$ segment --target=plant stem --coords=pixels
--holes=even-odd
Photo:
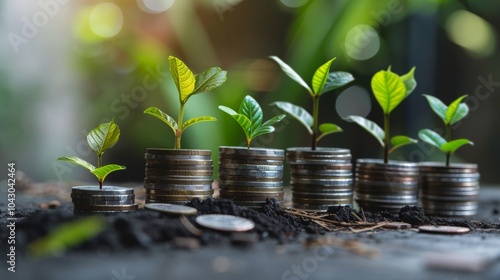
[[[318,125],[319,119],[318,121],[319,115],[319,95],[314,95],[312,96],[313,100],[313,126],[312,131],[313,129],[312,138],[312,150],[316,150],[317,142],[318,129]]]
[[[451,141],[451,124],[450,126],[449,124],[445,126],[446,131],[445,134],[446,132],[445,138],[446,136],[446,141],[449,142]],[[446,154],[446,166],[448,167],[450,166],[450,162],[451,154],[452,153],[448,152]]]
[[[180,108],[177,124],[178,126],[175,137],[175,149],[180,149],[181,147],[181,142],[182,130],[182,126],[184,110],[184,103],[181,103]]]
[[[100,179],[99,182],[99,186],[101,190],[103,186],[103,183]]]
[[[384,143],[384,163],[387,164],[389,160],[389,149],[390,139],[389,114],[384,114],[384,130],[385,134]]]
[[[102,154],[98,154],[97,157],[98,155],[98,163],[97,168],[100,168],[102,165]]]

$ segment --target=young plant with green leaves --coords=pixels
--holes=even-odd
[[[263,113],[261,107],[255,99],[248,95],[242,100],[239,108],[238,112],[237,112],[230,108],[222,105],[218,107],[221,110],[228,114],[236,120],[243,130],[246,137],[247,147],[250,148],[251,142],[253,139],[260,135],[271,133],[275,131],[275,129],[272,125],[282,120],[286,115],[284,114],[278,115],[263,123]]]
[[[151,115],[161,120],[171,128],[175,137],[175,149],[181,149],[181,137],[184,131],[193,124],[209,121],[216,121],[216,118],[209,116],[202,116],[193,118],[183,122],[184,112],[185,106],[190,97],[196,94],[206,92],[222,85],[226,80],[227,72],[218,67],[212,67],[201,73],[195,75],[181,60],[173,56],[169,56],[169,68],[179,94],[180,107],[177,121],[173,118],[156,107],[151,107],[145,110],[144,113]]]
[[[319,113],[320,97],[325,93],[341,87],[353,81],[354,77],[349,73],[340,71],[330,72],[331,65],[335,58],[328,61],[316,70],[312,78],[311,87],[288,65],[279,58],[275,56],[269,57],[277,62],[285,74],[304,88],[306,89],[312,99],[313,112],[312,116],[308,111],[301,107],[288,102],[279,101],[270,104],[276,106],[297,120],[305,126],[312,138],[311,150],[315,150],[317,146],[317,142],[325,136],[329,134],[340,132],[343,130],[340,127],[332,123],[327,123],[319,124]]]
[[[384,116],[384,124],[383,129],[375,123],[361,116],[349,116],[345,119],[351,120],[366,130],[375,137],[384,149],[384,163],[388,163],[389,159],[389,154],[398,148],[410,144],[416,143],[418,141],[407,136],[401,135],[390,137],[390,113],[407,97],[413,92],[417,84],[414,78],[415,66],[406,74],[400,76],[392,72],[390,66],[387,71],[381,70],[374,75],[371,81],[371,86],[373,93],[383,112]]]
[[[75,156],[60,157],[56,160],[64,161],[79,165],[85,168],[95,175],[98,180],[100,189],[102,189],[103,183],[107,175],[115,171],[127,169],[126,167],[121,165],[113,164],[102,165],[102,159],[104,152],[113,147],[117,142],[120,135],[120,128],[115,124],[113,118],[110,122],[101,124],[96,128],[89,132],[87,136],[87,141],[92,150],[97,154],[97,167],[86,161]]]
[[[423,141],[431,145],[436,147],[441,151],[446,154],[446,166],[450,166],[450,159],[452,154],[461,147],[467,144],[473,145],[473,142],[465,138],[452,140],[451,127],[456,123],[466,117],[469,111],[469,107],[464,103],[461,102],[468,96],[464,95],[460,97],[447,106],[439,99],[430,95],[426,95],[422,95],[426,98],[431,108],[439,117],[443,122],[445,126],[445,139],[439,134],[429,129],[424,129],[419,132],[419,138]]]

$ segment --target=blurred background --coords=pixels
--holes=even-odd
[[[476,145],[460,149],[453,161],[479,163],[483,183],[500,184],[500,148],[496,144],[499,138],[500,70],[498,40],[500,2],[495,0],[472,1],[412,0],[196,0],[90,0],[82,1],[60,0],[2,1],[0,8],[3,39],[0,47],[1,65],[0,162],[16,161],[18,168],[35,181],[95,180],[81,168],[55,161],[58,156],[76,155],[95,163],[95,156],[86,143],[86,134],[100,123],[114,118],[121,129],[121,138],[117,145],[104,155],[104,163],[117,163],[128,166],[128,170],[111,174],[108,181],[143,181],[146,148],[173,148],[174,142],[170,129],[158,120],[142,113],[147,107],[156,106],[173,116],[178,115],[178,95],[169,74],[167,56],[179,56],[196,74],[212,66],[219,66],[228,71],[228,81],[220,88],[192,97],[186,107],[186,118],[203,115],[213,115],[220,121],[193,126],[183,136],[183,148],[212,149],[214,162],[218,156],[218,145],[244,145],[244,135],[235,121],[216,108],[219,104],[236,108],[245,95],[250,94],[262,104],[266,120],[280,112],[267,105],[277,100],[293,102],[311,110],[311,103],[307,93],[284,74],[267,56],[277,54],[309,82],[317,66],[336,56],[331,69],[351,72],[357,80],[347,86],[324,95],[320,107],[320,121],[339,124],[345,131],[322,139],[319,146],[350,148],[354,158],[381,157],[382,150],[375,139],[359,127],[341,119],[350,114],[362,115],[381,123],[381,110],[371,94],[370,80],[374,73],[391,65],[394,72],[402,75],[416,65],[417,90],[392,113],[392,135],[405,134],[415,138],[421,128],[442,128],[442,124],[430,109],[422,94],[433,94],[448,104],[461,95],[468,94],[469,117],[453,127],[453,138],[470,138]],[[306,130],[290,117],[277,126],[277,133],[256,139],[254,145],[276,148],[311,145]],[[392,159],[413,161],[444,160],[444,156],[424,143],[406,147],[391,155]]]

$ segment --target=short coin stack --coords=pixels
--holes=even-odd
[[[323,211],[328,209],[328,207],[338,205],[347,205],[352,206],[353,188],[353,179],[350,149],[324,148],[318,148],[314,151],[309,148],[287,148],[287,160],[290,165],[291,178],[290,183],[292,194],[293,207],[298,209]]]
[[[146,198],[145,203],[163,203],[184,204],[190,201],[194,198],[206,199],[211,197],[213,193],[212,185],[213,179],[213,163],[210,150],[166,149],[148,149],[145,156],[146,164],[144,186],[146,190]]]
[[[479,193],[480,188],[479,181],[480,175],[476,164],[453,164],[449,166],[437,163],[421,163],[419,166],[421,176],[421,201],[423,208],[426,213],[440,216],[453,217],[467,217],[477,214]]]
[[[138,206],[135,202],[135,197],[133,188],[116,187],[110,186],[105,186],[101,189],[97,186],[74,186],[72,190],[71,196],[75,211],[106,212],[124,212],[137,210]]]
[[[394,161],[390,161],[386,164],[382,160],[374,159],[358,159],[356,164],[355,183],[355,197],[356,201],[361,208],[366,211],[379,211],[383,210],[393,213],[398,213],[403,206],[410,205],[417,205],[417,199],[419,176],[419,171],[417,163]]]
[[[284,151],[279,149],[250,148],[242,147],[219,147],[219,175],[220,197],[223,198],[232,199],[236,205],[257,208],[263,205],[267,198],[273,198],[282,203],[284,194],[283,187],[283,171]]]

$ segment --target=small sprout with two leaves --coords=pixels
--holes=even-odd
[[[424,95],[428,102],[431,108],[439,117],[443,122],[445,126],[445,139],[439,134],[429,129],[424,129],[419,132],[419,138],[423,141],[431,145],[436,147],[441,151],[446,154],[446,166],[450,166],[450,158],[453,153],[461,147],[467,144],[474,145],[471,141],[463,138],[461,139],[452,140],[451,131],[451,126],[466,117],[469,111],[469,107],[464,103],[462,103],[463,99],[467,97],[467,95],[463,95],[454,101],[447,107],[442,101],[435,97],[428,95]]]
[[[107,175],[115,171],[127,169],[125,166],[114,164],[102,165],[102,159],[104,152],[114,146],[117,142],[120,135],[120,128],[115,124],[113,118],[110,122],[101,124],[96,128],[89,132],[87,136],[87,141],[92,150],[96,153],[98,160],[97,167],[86,161],[75,156],[60,157],[56,160],[64,161],[79,165],[85,168],[95,175],[98,180],[100,189],[102,189],[103,183]]]
[[[312,138],[311,150],[315,150],[317,146],[317,142],[325,136],[334,133],[343,131],[339,126],[331,123],[326,123],[319,125],[319,101],[321,96],[325,93],[341,87],[353,81],[354,77],[349,73],[340,71],[334,72],[330,72],[330,68],[334,58],[328,61],[317,69],[313,75],[311,84],[312,88],[288,65],[279,58],[275,56],[269,57],[277,62],[285,74],[300,85],[307,90],[313,101],[313,115],[311,116],[309,112],[302,107],[286,102],[279,101],[270,104],[276,106],[294,118],[298,120],[301,124],[305,126]]]
[[[218,107],[221,110],[228,114],[236,120],[243,130],[246,136],[247,147],[250,148],[251,142],[253,139],[260,135],[271,133],[275,131],[275,129],[272,125],[282,120],[286,115],[282,114],[278,115],[263,123],[263,113],[261,107],[255,99],[248,95],[242,100],[239,109],[239,111],[237,112],[230,108],[222,105]]]
[[[196,117],[183,122],[184,110],[185,105],[190,97],[195,94],[206,92],[222,85],[226,80],[227,72],[218,67],[212,67],[201,73],[195,75],[181,60],[173,56],[169,56],[169,68],[179,94],[180,109],[177,121],[173,118],[156,107],[151,107],[145,110],[143,113],[151,115],[161,120],[171,128],[175,137],[175,149],[181,149],[181,137],[184,131],[190,126],[199,122],[216,121],[216,118],[209,116]]]
[[[407,74],[400,76],[392,72],[390,66],[387,71],[381,70],[374,75],[371,81],[371,86],[374,96],[381,107],[384,115],[384,129],[373,122],[360,116],[349,116],[345,119],[355,122],[375,137],[384,149],[384,163],[388,163],[389,159],[389,154],[398,148],[410,144],[417,143],[417,140],[411,138],[403,135],[398,135],[390,138],[390,113],[407,97],[413,92],[417,84],[414,78],[415,66]],[[389,146],[392,145],[391,149]]]

